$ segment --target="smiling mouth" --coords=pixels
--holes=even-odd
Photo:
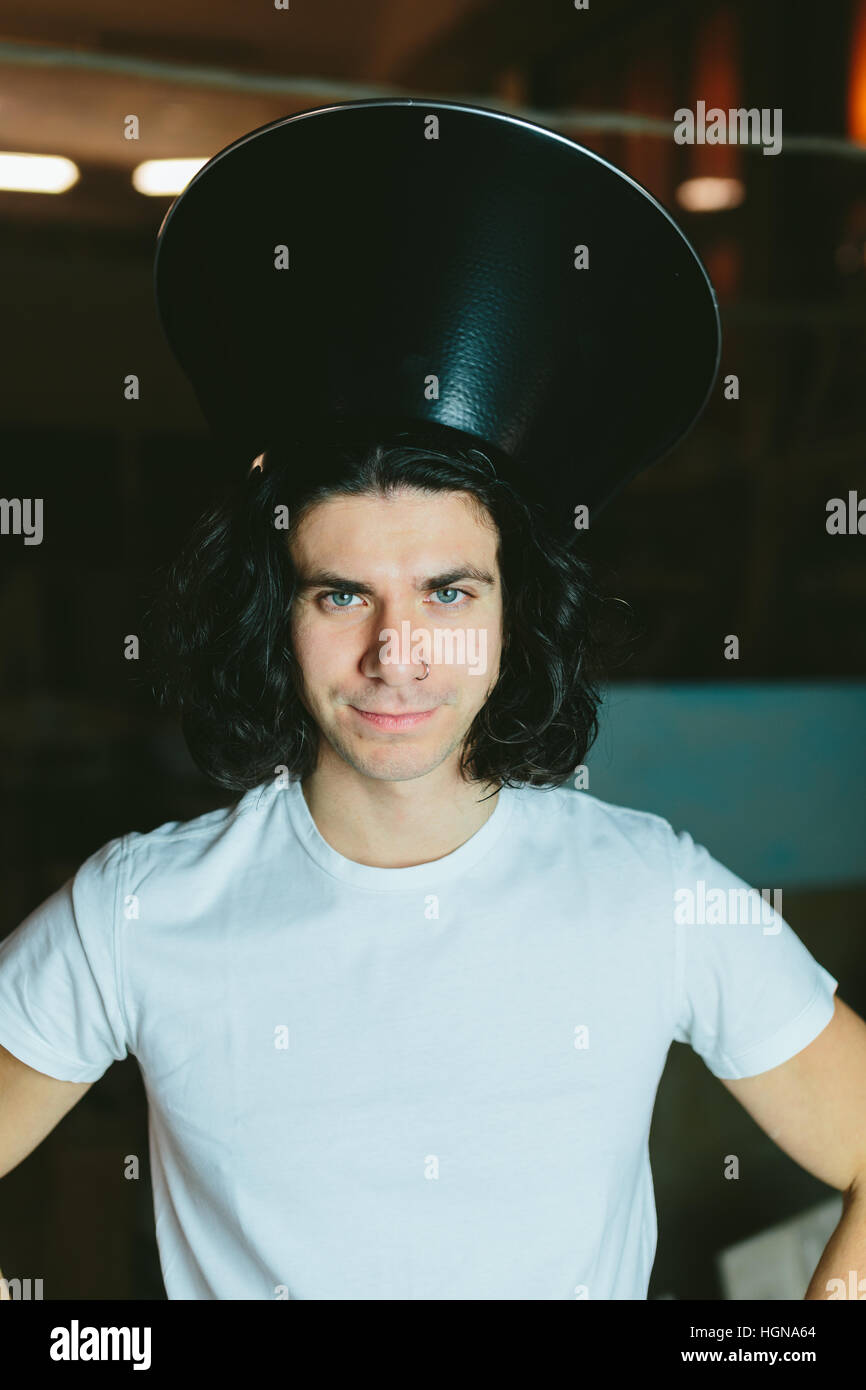
[[[356,714],[366,722],[376,727],[387,730],[401,730],[413,727],[432,716],[435,711],[436,707],[423,711],[410,711],[403,713],[381,713],[364,711],[353,706],[349,706]]]

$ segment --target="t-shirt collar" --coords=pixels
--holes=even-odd
[[[451,853],[427,863],[398,868],[379,867],[362,864],[345,857],[328,844],[317,828],[303,794],[300,780],[293,780],[279,793],[285,800],[291,825],[302,847],[314,862],[328,874],[358,887],[381,891],[409,891],[450,880],[476,865],[497,843],[510,820],[518,793],[515,789],[504,787],[500,789],[494,810],[478,831]]]

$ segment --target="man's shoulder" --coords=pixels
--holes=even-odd
[[[524,837],[534,834],[548,844],[554,842],[592,856],[599,870],[603,864],[620,868],[627,863],[641,866],[656,875],[669,869],[675,833],[669,821],[657,813],[609,801],[586,791],[565,786],[552,790],[523,788],[518,799],[524,819],[521,829]]]
[[[520,790],[519,801],[531,815],[565,828],[569,821],[587,827],[603,828],[632,837],[657,840],[670,834],[672,829],[670,822],[659,814],[605,800],[585,790],[574,790],[566,785],[552,790],[525,787]]]
[[[122,846],[128,861],[133,864],[167,868],[184,864],[221,851],[230,854],[237,843],[257,834],[272,807],[276,791],[275,784],[268,783],[251,789],[229,804],[188,819],[167,821],[148,831],[131,831],[114,843]]]

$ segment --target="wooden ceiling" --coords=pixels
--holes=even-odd
[[[581,13],[559,0],[535,0],[530,8],[518,0],[364,0],[287,0],[288,9],[238,4],[236,0],[155,0],[127,9],[107,0],[78,0],[72,14],[67,0],[46,0],[37,7],[22,0],[6,0],[0,20],[0,150],[64,154],[82,168],[81,183],[61,197],[0,193],[0,218],[6,224],[83,225],[110,229],[151,229],[156,205],[165,209],[167,201],[143,198],[130,187],[129,173],[143,158],[209,157],[243,134],[279,117],[333,100],[398,91],[505,105],[524,99],[526,74],[564,48],[589,57],[593,45],[608,44],[616,31],[626,51],[646,20],[645,6],[633,0],[615,0]],[[663,0],[654,7],[654,28],[682,8],[683,0]],[[140,139],[124,139],[124,117],[138,116]]]

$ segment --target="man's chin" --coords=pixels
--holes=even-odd
[[[412,780],[425,776],[441,764],[447,755],[447,750],[439,754],[424,753],[418,749],[383,748],[375,751],[356,751],[347,760],[361,775],[377,780],[393,781]]]
[[[389,740],[336,737],[332,734],[328,735],[327,740],[334,752],[359,774],[376,780],[397,781],[420,778],[435,770],[455,751],[453,746],[422,747],[417,738],[413,745],[408,738],[395,737]]]

